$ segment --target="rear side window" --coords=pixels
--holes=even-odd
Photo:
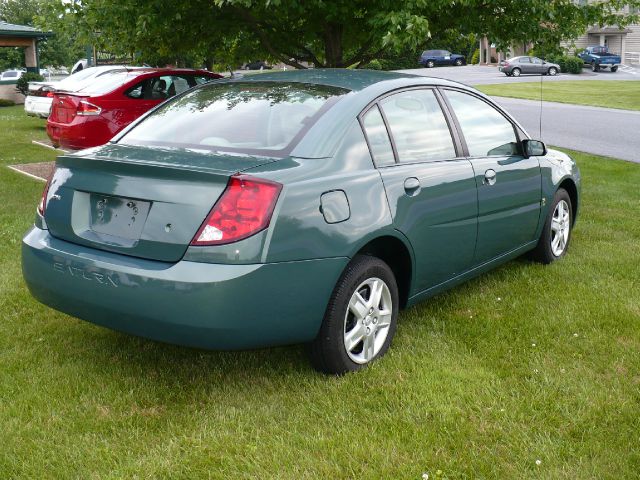
[[[349,90],[335,87],[298,83],[256,81],[214,83],[197,88],[172,101],[166,103],[120,139],[120,143],[132,145],[144,145],[264,154],[286,153],[330,105]]]
[[[388,122],[398,155],[399,162],[417,162],[442,160],[456,157],[455,148],[447,122],[433,90],[428,89],[406,91],[384,98],[380,103]]]
[[[456,91],[446,90],[446,95],[458,120],[471,157],[499,156],[519,155],[519,143],[513,125],[496,109],[482,100],[474,96]]]
[[[375,105],[363,116],[363,124],[373,159],[377,166],[381,166],[395,164],[395,160],[392,147],[384,121],[377,105]]]

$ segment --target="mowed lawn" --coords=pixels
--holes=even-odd
[[[44,184],[7,169],[6,164],[54,159],[54,153],[30,144],[31,138],[44,138],[44,121],[25,117],[20,107],[0,109],[0,478],[68,479],[175,478],[381,479],[460,478],[637,478],[640,467],[640,265],[640,165],[575,153],[583,174],[583,204],[568,256],[550,267],[517,260],[400,314],[398,333],[387,356],[365,371],[339,378],[325,377],[311,370],[300,346],[245,352],[206,352],[160,344],[110,331],[50,310],[30,297],[20,274],[20,241],[31,222]]]
[[[640,81],[603,81],[593,80],[571,81],[543,81],[542,92],[543,100],[555,102],[632,110],[640,110]],[[540,100],[540,82],[528,82],[526,83],[502,84],[481,85],[476,87],[487,95],[535,100]]]

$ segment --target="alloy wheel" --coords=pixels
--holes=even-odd
[[[566,248],[568,242],[570,231],[570,210],[569,206],[565,200],[561,200],[556,206],[551,221],[551,248],[553,255],[557,257],[561,256]]]
[[[374,276],[362,282],[355,290],[350,299],[344,321],[344,344],[347,354],[352,361],[359,364],[365,364],[372,360],[380,351],[385,343],[392,320],[393,304],[390,289],[384,281]]]

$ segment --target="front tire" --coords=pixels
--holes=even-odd
[[[463,60],[459,58],[457,59],[456,59],[454,63],[455,63],[455,66],[462,66],[463,64]]]
[[[431,68],[435,67],[435,62],[431,60],[430,60],[426,62],[426,68]]]
[[[532,259],[544,264],[548,264],[560,259],[566,255],[571,237],[571,231],[573,223],[573,208],[570,197],[566,190],[560,188],[555,194],[553,202],[548,212],[541,236],[537,245],[531,254]]]
[[[616,71],[617,73],[618,67],[619,66],[612,66],[611,68],[611,72],[615,73]]]
[[[556,68],[554,67],[550,67],[548,70],[548,74],[549,76],[553,76],[557,75],[558,72]]]
[[[511,72],[511,76],[515,77],[519,77],[521,73],[521,70],[518,68],[514,68]]]
[[[600,68],[599,69],[599,64],[598,66],[594,60],[591,64],[591,68],[593,72],[598,72]]]
[[[358,255],[348,265],[338,281],[330,299],[319,333],[309,347],[310,360],[314,368],[323,373],[337,375],[359,370],[386,353],[396,330],[399,301],[397,283],[392,271],[386,263],[375,257],[364,255]]]

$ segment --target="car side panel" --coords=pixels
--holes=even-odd
[[[469,269],[473,260],[477,231],[478,201],[473,169],[468,160],[464,159],[414,164],[396,165],[380,169],[389,201],[395,227],[409,239],[415,253],[415,270],[413,292],[421,291],[443,282]],[[405,181],[409,178],[419,179],[420,187],[418,191],[409,193],[405,190]]]

